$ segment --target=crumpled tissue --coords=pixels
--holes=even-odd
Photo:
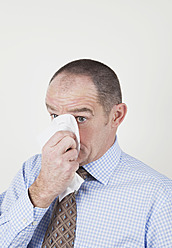
[[[76,120],[74,116],[70,114],[65,114],[57,117],[52,120],[51,123],[48,128],[43,131],[38,137],[38,141],[41,147],[42,148],[46,143],[56,132],[64,130],[73,132],[76,136],[77,140],[77,147],[78,153],[79,155],[80,147],[80,139],[78,125]],[[71,183],[64,192],[59,195],[59,201],[60,201],[67,195],[73,192],[78,191],[81,185],[84,181],[84,179],[80,177],[76,172]]]

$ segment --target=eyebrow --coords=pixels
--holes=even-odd
[[[69,110],[69,113],[77,113],[86,112],[91,113],[92,116],[94,116],[93,111],[90,109],[86,107],[81,107],[83,108],[77,108]],[[47,109],[52,109],[50,110],[56,111],[56,109],[48,104],[46,102],[46,105]]]
[[[56,109],[55,108],[51,106],[46,103],[47,110],[48,109],[52,109],[50,110],[56,111]]]
[[[91,109],[84,107],[82,108],[77,108],[69,110],[70,113],[75,113],[86,112],[91,113],[92,116],[94,116],[93,111]]]

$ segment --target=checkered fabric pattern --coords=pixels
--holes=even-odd
[[[74,248],[109,248],[113,247],[120,248],[172,248],[172,181],[136,159],[128,155],[121,150],[116,139],[114,145],[98,160],[84,166],[84,167],[95,179],[93,180],[89,178],[84,181],[75,197],[76,199],[77,213],[76,230]],[[23,167],[15,177],[8,190],[0,196],[0,247],[4,248],[11,247],[15,247],[41,248],[45,233],[49,224],[56,199],[47,209],[34,208],[32,205],[28,196],[28,188],[35,180],[39,173],[41,165],[41,155],[36,155],[23,164]]]

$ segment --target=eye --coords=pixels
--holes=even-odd
[[[52,114],[50,115],[53,120],[55,118],[59,116],[55,114]]]
[[[86,118],[82,116],[78,116],[77,118],[76,116],[76,121],[77,119],[78,123],[82,123],[86,121],[87,119]]]

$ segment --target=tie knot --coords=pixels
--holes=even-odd
[[[82,167],[81,167],[75,172],[78,172],[76,173],[80,175],[78,176],[81,176],[84,180],[90,176],[90,174]]]

